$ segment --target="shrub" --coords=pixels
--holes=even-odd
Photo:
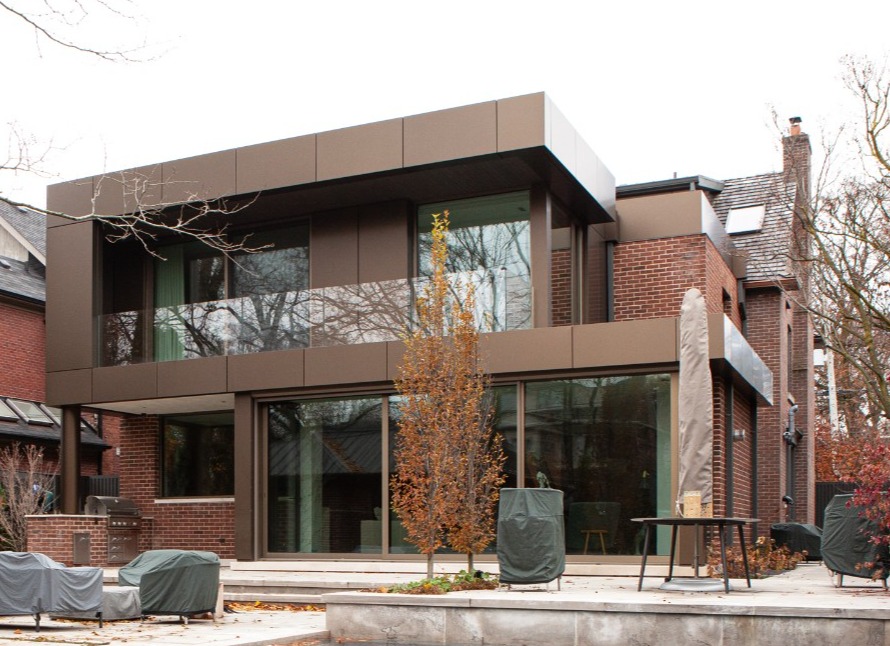
[[[758,537],[754,544],[748,545],[746,549],[751,577],[759,578],[793,569],[802,561],[806,560],[806,552],[797,552],[793,553],[785,546],[777,547],[775,540],[765,537]],[[746,575],[740,547],[726,547],[726,559],[729,578],[742,578]],[[709,576],[722,578],[722,565],[719,550],[711,549],[707,563]]]
[[[452,576],[444,575],[392,586],[379,588],[378,591],[385,593],[441,595],[452,591],[494,589],[498,588],[498,579],[490,574],[479,571],[474,572],[462,571]]]

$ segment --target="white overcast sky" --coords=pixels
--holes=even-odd
[[[20,21],[0,11],[3,97],[0,101],[0,128],[10,122],[52,147],[44,163],[49,179],[0,174],[0,192],[42,206],[47,183],[244,145],[544,90],[623,184],[699,173],[720,179],[771,171],[779,168],[778,138],[769,121],[773,105],[785,126],[789,116],[803,116],[805,130],[814,135],[851,117],[855,108],[842,86],[840,58],[845,54],[864,55],[883,61],[889,49],[890,1],[804,2],[640,2],[452,0],[448,2],[296,0],[133,0],[127,9],[139,17],[134,21],[109,18],[96,9],[72,31],[80,41],[98,47],[129,46],[147,40],[154,58],[140,63],[108,63],[40,41]],[[18,6],[42,5],[35,0],[17,0]]]

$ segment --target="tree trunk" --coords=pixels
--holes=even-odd
[[[427,554],[427,575],[426,575],[428,579],[432,579],[434,575],[433,568],[434,558],[434,554],[435,553],[431,552]]]
[[[467,572],[471,575],[473,575],[475,571],[474,562],[474,556],[473,552],[467,552]]]

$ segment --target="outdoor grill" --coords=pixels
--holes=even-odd
[[[132,500],[125,498],[109,496],[88,496],[85,505],[85,515],[106,516],[108,542],[107,547],[107,560],[108,564],[121,563],[128,563],[135,558],[138,553],[138,539],[142,524],[141,513]]]

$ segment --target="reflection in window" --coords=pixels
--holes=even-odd
[[[489,400],[494,407],[493,428],[501,437],[506,460],[504,464],[504,470],[507,477],[503,487],[517,487],[517,385],[493,386],[489,391]],[[417,548],[405,539],[406,534],[395,512],[390,513],[390,553],[417,553]],[[400,408],[401,396],[390,396],[389,401],[389,462],[391,474],[395,469],[394,451],[397,445],[398,423],[400,416]],[[491,542],[485,553],[495,553],[496,541]]]
[[[234,494],[234,456],[233,451],[234,429],[232,413],[217,413],[168,417],[164,418],[162,443],[162,472],[161,495],[167,497],[229,496]]]
[[[495,331],[530,327],[531,320],[529,192],[525,191],[514,193],[423,205],[418,211],[419,275],[428,277],[431,272],[430,264],[432,215],[449,210],[450,225],[447,241],[448,250],[447,271],[462,281],[475,283],[477,300],[483,325]]]
[[[382,404],[380,396],[280,402],[268,406],[268,548],[269,552],[316,553],[381,552],[381,448]]]
[[[154,358],[158,361],[305,347],[308,343],[308,309],[306,292],[309,281],[309,226],[303,225],[280,230],[261,232],[245,239],[245,245],[261,250],[254,253],[235,253],[228,259],[199,242],[172,245],[159,250],[164,257],[155,261],[154,286]]]
[[[670,515],[670,379],[668,375],[647,375],[536,382],[526,384],[525,437],[525,487],[538,486],[539,474],[549,480],[550,486],[565,491],[566,545],[569,554],[596,553],[604,551],[615,554],[642,554],[642,539],[639,524],[630,522],[629,518]],[[665,553],[667,535],[660,531],[649,553]]]

